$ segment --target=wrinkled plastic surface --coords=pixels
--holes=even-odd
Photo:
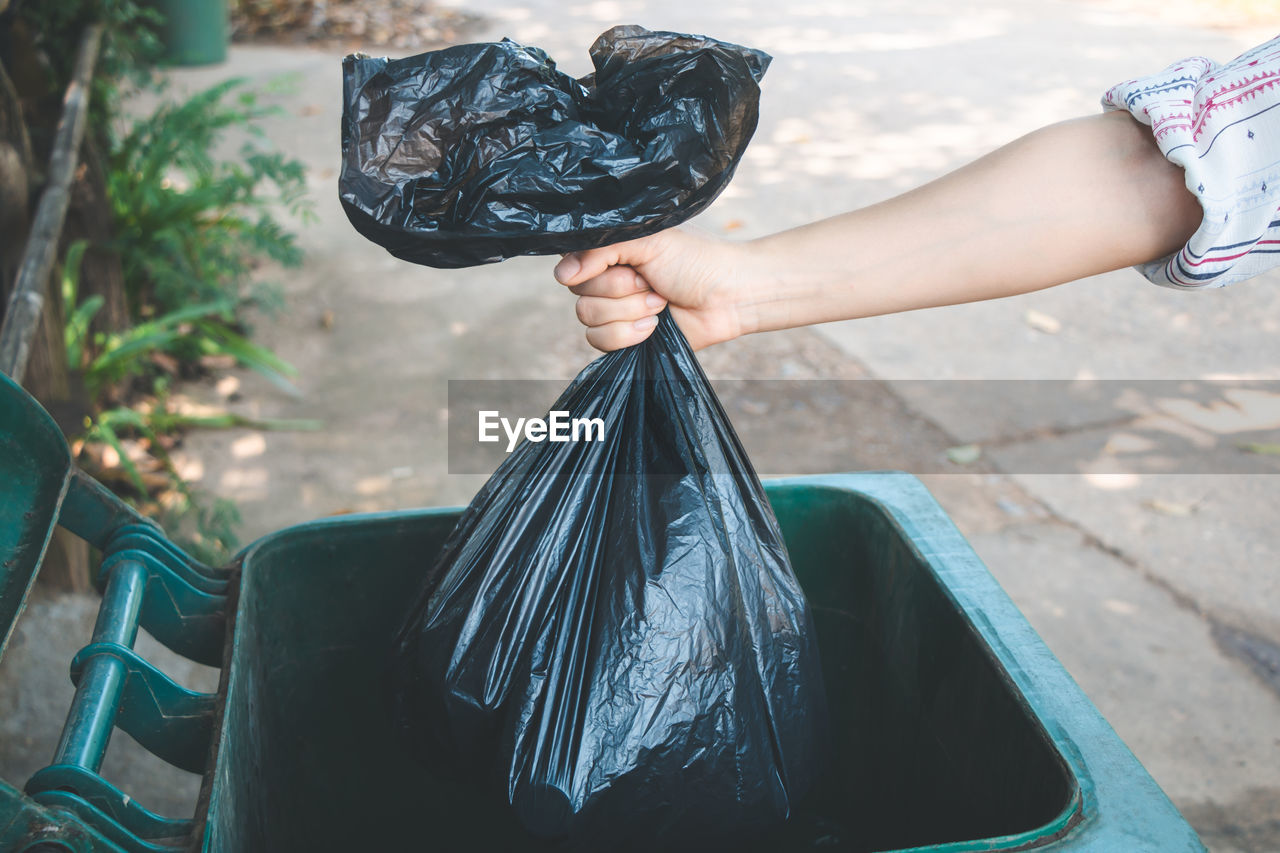
[[[759,81],[771,60],[765,53],[703,37],[622,26],[601,34],[589,51],[596,71],[579,81],[563,74],[543,51],[511,42],[461,45],[398,60],[352,56],[345,59],[340,199],[349,218],[360,233],[401,259],[436,267],[468,266],[520,255],[570,252],[635,238],[678,224],[706,207],[725,187],[758,122]]]
[[[583,849],[683,849],[738,840],[785,818],[821,768],[827,740],[826,703],[809,610],[789,563],[779,528],[750,462],[678,327],[665,311],[654,334],[640,345],[605,355],[585,368],[552,408],[606,422],[604,442],[521,443],[476,496],[448,540],[397,640],[393,681],[398,725],[430,768],[479,782],[507,799],[527,828],[541,836],[566,838]]]

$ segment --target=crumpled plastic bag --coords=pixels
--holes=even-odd
[[[344,105],[339,193],[344,209],[356,230],[400,259],[435,267],[459,267],[491,262],[518,255],[564,253],[641,237],[680,223],[706,207],[725,187],[758,121],[759,82],[771,59],[765,53],[708,38],[620,25],[599,36],[590,51],[596,72],[578,81],[563,74],[543,51],[511,42],[463,45],[397,60],[349,56],[344,61]]]
[[[528,830],[588,850],[723,849],[785,819],[821,770],[828,743],[825,695],[809,609],[791,568],[776,519],[743,448],[682,333],[665,310],[653,335],[641,344],[607,354],[586,367],[551,409],[604,420],[604,441],[521,443],[470,503],[443,549],[397,638],[392,679],[397,726],[424,763],[451,778],[471,779],[507,801]]]

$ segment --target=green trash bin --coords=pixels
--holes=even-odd
[[[40,542],[60,509],[48,495],[64,493],[58,521],[104,550],[105,600],[93,643],[72,662],[78,692],[55,763],[34,775],[23,792],[0,782],[0,849],[18,851],[54,839],[75,853],[186,849],[210,851],[349,850],[536,851],[552,848],[525,835],[509,815],[412,762],[390,732],[381,667],[404,609],[459,515],[458,509],[431,509],[333,518],[289,528],[254,542],[227,572],[193,563],[70,467],[64,449],[16,409],[14,389],[0,380],[0,483],[14,483],[0,501],[0,526],[24,527],[20,549],[1,554],[0,593],[21,588],[38,563]],[[810,598],[820,642],[835,738],[829,771],[787,824],[757,845],[759,851],[1113,851],[1163,853],[1204,850],[1194,832],[1026,622],[924,487],[908,474],[866,473],[789,479],[766,483],[799,578]],[[174,819],[153,815],[96,773],[113,722],[171,763],[204,773],[205,787],[196,816]],[[224,675],[218,696],[190,695],[131,653],[138,622],[161,641],[196,660],[221,659]],[[116,687],[90,670],[123,672]]]
[[[163,20],[160,37],[164,50],[164,59],[167,63],[182,66],[192,66],[218,63],[226,61],[229,38],[228,0],[152,0],[154,8]]]

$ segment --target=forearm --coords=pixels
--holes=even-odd
[[[755,241],[747,249],[758,274],[737,308],[743,331],[762,331],[1014,295],[1155,259],[1179,249],[1201,221],[1199,205],[1183,184],[1184,172],[1161,156],[1148,130],[1124,113],[1108,113],[1053,125],[1022,138],[973,163],[920,188],[879,204]]]

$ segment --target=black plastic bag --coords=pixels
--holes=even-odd
[[[399,60],[347,57],[344,63],[343,159],[339,181],[340,202],[359,233],[405,260],[436,267],[472,266],[518,255],[564,253],[640,237],[680,223],[707,206],[727,184],[758,120],[759,81],[771,60],[765,53],[703,37],[624,26],[606,31],[590,49],[596,72],[579,81],[562,74],[543,51],[511,42],[462,45]]]
[[[397,724],[426,765],[500,791],[529,830],[589,849],[722,849],[786,818],[820,770],[827,743],[825,695],[811,619],[763,488],[689,345],[667,311],[645,343],[605,355],[586,367],[551,409],[605,421],[604,441],[521,443],[471,502],[439,556],[397,640],[393,679]]]

